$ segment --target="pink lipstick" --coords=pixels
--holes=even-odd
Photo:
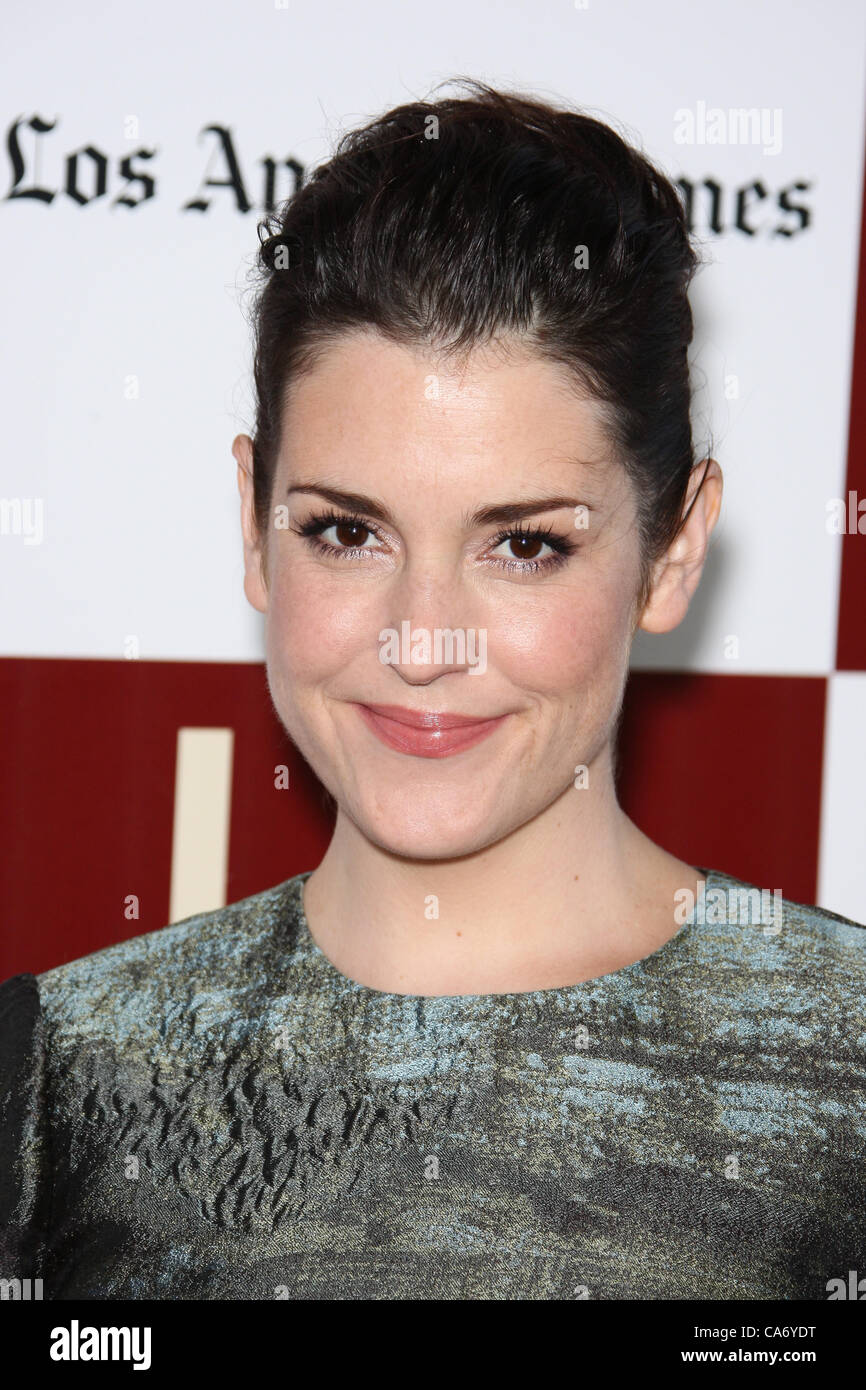
[[[508,714],[490,718],[478,718],[466,715],[437,712],[424,712],[391,705],[372,705],[359,703],[356,707],[367,725],[382,742],[392,749],[415,756],[434,758],[446,757],[474,746],[487,737],[508,718]]]

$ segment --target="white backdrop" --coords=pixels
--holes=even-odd
[[[724,220],[730,228],[737,189],[760,179],[769,194],[754,211],[754,236],[735,230],[700,237],[711,262],[695,283],[696,431],[702,443],[709,427],[728,484],[716,563],[692,615],[675,636],[640,639],[634,663],[729,672],[723,639],[739,637],[739,672],[823,673],[833,668],[839,545],[825,528],[826,499],[843,495],[863,152],[865,6],[851,0],[816,6],[784,0],[736,0],[726,5],[621,0],[578,8],[564,0],[439,0],[433,8],[381,0],[362,6],[152,0],[145,8],[20,2],[7,7],[2,83],[5,135],[16,120],[25,171],[20,185],[59,190],[51,203],[6,197],[0,204],[5,282],[3,497],[43,498],[44,542],[0,545],[1,580],[16,602],[3,606],[2,651],[15,655],[118,656],[132,633],[144,658],[261,660],[261,627],[242,596],[232,436],[252,424],[244,290],[262,208],[264,155],[312,165],[327,156],[339,131],[401,101],[425,96],[434,82],[460,73],[574,102],[618,124],[673,176],[716,179],[724,186]],[[677,144],[675,111],[757,107],[781,113],[781,151],[767,154],[759,144]],[[82,207],[63,191],[67,155],[91,144],[108,156],[106,195]],[[252,209],[241,214],[232,189],[203,186],[228,174],[211,124],[229,128]],[[126,184],[118,163],[141,147],[157,153],[133,163],[155,179],[155,195],[134,208],[115,205],[122,193],[140,200],[143,186]],[[779,190],[801,180],[810,186],[791,200],[810,208],[811,226],[786,238],[773,230],[799,221],[775,206]],[[94,163],[81,156],[80,185],[93,190]],[[55,128],[39,136],[27,125],[35,115]],[[291,175],[278,170],[277,198],[289,193]],[[184,210],[186,202],[204,196],[207,212]],[[4,186],[14,178],[7,153]]]

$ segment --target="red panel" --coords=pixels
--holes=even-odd
[[[866,535],[849,531],[842,538],[842,566],[836,665],[838,670],[866,670]],[[859,271],[851,393],[846,503],[850,492],[854,492],[859,503],[866,500],[866,176],[864,179]]]
[[[764,888],[779,889],[792,901],[814,903],[817,884],[826,679],[822,678],[671,674],[635,671],[627,688],[620,742],[620,800],[625,810],[647,835],[688,863],[725,871]]]
[[[235,733],[228,900],[233,902],[320,862],[333,824],[320,785],[284,734],[270,702],[263,666],[242,664],[9,659],[0,662],[0,708],[3,714],[4,784],[0,818],[2,918],[1,978],[27,969],[36,972],[165,924],[168,915],[176,740],[179,726],[233,727]],[[621,796],[630,815],[652,838],[690,862],[723,869],[801,901],[815,901],[825,686],[823,679],[683,675],[635,672],[627,692],[622,732]],[[123,916],[124,898],[133,893],[140,897],[141,917],[130,921]],[[285,762],[290,769],[290,790],[274,788],[274,767]]]
[[[24,969],[36,972],[165,924],[168,919],[177,731],[180,726],[234,727],[235,734],[228,896],[231,902],[317,864],[330,836],[330,821],[319,784],[283,732],[271,705],[263,665],[89,660],[0,660],[0,708],[3,720],[4,772],[0,815],[2,931],[0,979]],[[124,915],[124,900],[130,893],[140,897],[140,917],[130,921]],[[274,766],[288,765],[290,789],[274,789]]]

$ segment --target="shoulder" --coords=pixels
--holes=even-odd
[[[705,899],[696,908],[716,951],[726,945],[741,963],[765,977],[772,974],[775,999],[781,1002],[784,996],[819,999],[829,1004],[854,1006],[866,988],[866,926],[832,911],[786,898],[781,888],[761,887],[720,871],[706,871]]]
[[[707,874],[706,897],[708,908],[711,901],[725,913],[727,921],[735,925],[758,925],[766,936],[782,936],[787,931],[802,943],[809,941],[861,955],[866,951],[866,926],[844,916],[814,905],[800,903],[785,896],[782,888],[757,885],[720,870],[708,870]]]
[[[108,1032],[121,1050],[125,1037],[141,1037],[143,1032],[165,1030],[166,1020],[174,1015],[187,1017],[191,1010],[223,1019],[231,1015],[244,995],[275,975],[269,961],[278,954],[283,960],[296,939],[301,907],[302,874],[234,903],[140,935],[42,973],[17,979],[31,981],[54,1039],[80,1043]]]

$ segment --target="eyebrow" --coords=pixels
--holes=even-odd
[[[560,495],[532,497],[513,502],[494,504],[464,515],[463,524],[466,529],[488,525],[510,523],[544,512],[581,506],[590,511],[596,510],[591,504],[576,497]],[[299,483],[290,487],[287,493],[315,494],[340,507],[376,520],[387,526],[396,525],[388,508],[374,498],[316,483]]]

